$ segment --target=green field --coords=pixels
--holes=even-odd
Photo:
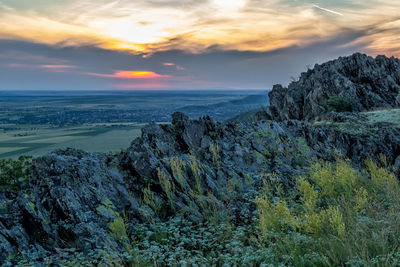
[[[76,148],[91,152],[117,152],[122,149],[127,148],[134,139],[140,136],[142,128],[145,124],[131,123],[99,123],[95,124],[89,124],[77,127],[57,127],[45,125],[18,125],[14,124],[0,125],[0,158],[14,158],[22,155],[41,156],[56,149],[69,147]]]
[[[390,123],[393,127],[398,128],[400,128],[400,109],[381,109],[383,110],[378,110],[364,113],[367,115],[368,120],[370,124],[381,123]]]
[[[382,124],[387,124],[396,129],[400,129],[400,109],[382,109],[380,110],[370,111],[358,113],[363,117],[356,121],[347,121],[337,122],[325,120],[323,121],[317,121],[312,124],[315,126],[330,126],[342,132],[355,135],[374,135],[379,134],[379,130]]]
[[[149,92],[135,91],[129,92],[123,91],[85,92],[87,91],[65,92],[60,91],[55,93],[49,92],[23,91],[14,93],[0,92],[0,158],[15,157],[24,154],[35,156],[40,156],[59,148],[73,147],[91,152],[115,152],[128,147],[133,140],[141,134],[140,130],[145,123],[156,121],[161,122],[171,122],[171,113],[178,111],[183,112],[193,118],[209,115],[214,119],[222,121],[236,115],[241,112],[256,108],[267,102],[267,96],[265,92],[249,90],[195,91],[165,91]]]

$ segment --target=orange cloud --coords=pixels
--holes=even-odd
[[[178,5],[178,1],[150,1],[140,0],[134,1],[122,0],[118,1],[94,0],[47,1],[50,7],[47,12],[36,10],[34,5],[28,10],[15,8],[9,4],[2,4],[0,0],[0,39],[18,39],[58,46],[81,46],[94,45],[106,49],[130,51],[139,54],[143,53],[150,55],[160,51],[173,50],[183,50],[194,53],[200,53],[215,47],[222,50],[261,51],[269,51],[292,46],[303,46],[333,38],[346,29],[364,32],[365,36],[356,39],[370,51],[386,51],[399,53],[398,40],[398,11],[400,7],[400,0],[332,1],[322,1],[325,5],[316,4],[305,0],[290,1],[278,0],[263,1],[247,0],[221,0],[199,1],[194,5]],[[394,20],[392,23],[383,23],[382,19]],[[356,2],[353,4],[344,4],[344,2]]]
[[[112,74],[89,73],[87,74],[90,75],[100,77],[110,78],[123,79],[154,79],[167,78],[171,78],[171,76],[167,75],[161,75],[151,71],[133,71],[119,70],[117,71],[116,71]]]

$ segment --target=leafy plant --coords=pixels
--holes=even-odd
[[[159,169],[158,167],[158,178],[161,185],[167,197],[172,208],[174,207],[174,203],[173,198],[175,192],[175,188],[174,185],[167,176],[165,172],[161,171],[160,167]]]
[[[20,156],[17,160],[11,159],[0,159],[0,188],[5,188],[13,190],[16,190],[20,188],[20,185],[26,184],[30,176],[30,168],[32,163],[31,161],[31,157],[27,156]]]
[[[189,162],[193,175],[195,179],[195,188],[198,194],[202,195],[203,193],[203,191],[201,179],[201,170],[198,164],[196,157],[192,154],[189,157],[190,162]]]
[[[347,98],[337,96],[333,96],[326,100],[325,105],[327,107],[328,111],[345,112],[352,112],[356,103],[355,100]]]
[[[187,184],[184,179],[184,170],[186,166],[185,162],[181,160],[178,158],[171,158],[170,161],[171,168],[174,176],[175,178],[178,182],[181,187],[185,190],[187,186]]]
[[[216,167],[219,168],[220,166],[220,158],[219,153],[220,155],[220,150],[218,144],[214,141],[215,142],[211,143],[210,148],[212,152],[213,157],[213,161]]]
[[[256,201],[259,212],[259,227],[267,247],[273,246],[275,255],[283,262],[296,266],[341,266],[358,262],[360,266],[387,266],[399,263],[400,249],[400,229],[397,222],[399,218],[398,213],[400,206],[400,188],[399,183],[395,176],[384,167],[380,167],[371,160],[366,160],[366,169],[362,171],[352,168],[350,160],[338,159],[333,163],[320,161],[312,164],[306,177],[299,178],[296,187],[288,192],[281,192],[282,186],[270,183],[277,183],[272,180],[264,185],[264,189]],[[306,246],[299,245],[299,238],[306,242]]]
[[[120,216],[117,216],[113,221],[109,223],[109,227],[111,232],[111,236],[123,243],[124,242],[126,242],[128,238],[127,231],[127,224],[124,219]]]
[[[155,197],[154,193],[151,191],[150,186],[149,184],[147,187],[143,189],[143,195],[142,199],[143,203],[149,207],[154,211],[156,215],[160,215],[162,205],[159,200]],[[148,214],[142,214],[145,215],[146,217],[150,217],[149,216]]]

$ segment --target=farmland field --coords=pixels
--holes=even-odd
[[[14,125],[12,131],[4,131],[0,132],[0,158],[15,157],[24,154],[26,155],[39,156],[56,149],[70,147],[82,149],[91,152],[118,152],[121,148],[125,148],[129,146],[130,142],[141,134],[141,129],[144,124],[130,123],[132,124],[116,125],[99,124],[95,125],[90,124],[77,127],[75,126],[70,127],[66,126],[61,128],[42,125]]]
[[[41,156],[55,149],[70,147],[77,148],[91,152],[117,152],[129,146],[133,139],[140,136],[142,127],[150,122],[170,123],[172,112],[178,111],[183,112],[193,118],[208,115],[217,120],[225,120],[238,114],[267,104],[267,93],[258,91],[208,91],[168,92],[164,91],[154,92],[33,92],[26,91],[20,92],[8,92],[2,91],[0,95],[0,158],[17,157],[21,155]]]

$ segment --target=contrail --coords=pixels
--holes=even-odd
[[[321,7],[315,4],[313,4],[313,7],[317,8],[324,11],[331,13],[336,15],[343,16],[343,14],[332,10]]]

